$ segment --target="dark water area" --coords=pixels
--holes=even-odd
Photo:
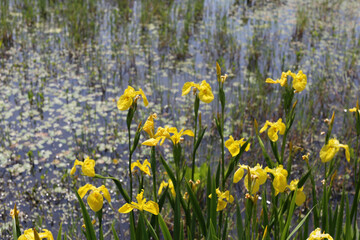
[[[257,119],[259,125],[283,117],[280,86],[265,83],[266,78],[280,79],[281,72],[302,70],[307,76],[308,84],[305,90],[295,96],[298,101],[297,114],[290,139],[296,145],[311,153],[315,161],[324,142],[323,132],[328,126],[322,121],[336,111],[336,119],[333,133],[341,142],[351,145],[355,143],[354,115],[345,110],[354,107],[359,96],[360,70],[360,1],[318,1],[208,0],[182,1],[66,0],[62,1],[42,0],[9,0],[1,2],[0,49],[0,177],[0,235],[7,240],[11,235],[11,218],[9,214],[15,202],[20,210],[20,221],[25,230],[36,225],[51,230],[56,235],[61,221],[64,231],[73,239],[81,239],[80,209],[72,190],[88,183],[98,186],[105,184],[110,190],[113,208],[117,210],[124,202],[112,182],[95,180],[79,175],[74,178],[68,175],[75,160],[89,156],[96,160],[96,173],[113,175],[127,182],[128,149],[126,123],[126,113],[117,109],[116,102],[128,85],[143,89],[149,100],[147,109],[140,101],[132,128],[133,134],[140,121],[145,121],[150,114],[157,113],[156,127],[166,125],[189,129],[193,126],[193,96],[181,97],[183,83],[190,81],[198,83],[205,79],[211,86],[216,100],[209,104],[201,103],[202,124],[209,126],[198,154],[198,166],[207,161],[213,164],[218,161],[220,145],[213,118],[220,110],[217,98],[216,61],[229,76],[225,84],[226,106],[225,138],[232,134],[236,139],[254,137],[253,120]],[[109,231],[112,221],[116,217],[119,236],[125,239],[128,233],[127,216],[115,212],[105,203],[104,222],[105,232]],[[263,161],[257,142],[253,141],[252,150],[241,160],[251,165]],[[150,149],[142,145],[135,153],[134,159],[150,158]],[[171,160],[170,141],[158,150]],[[185,138],[185,157],[190,159],[191,139]],[[297,171],[302,172],[301,152],[296,157]],[[340,168],[346,175],[350,164]]]

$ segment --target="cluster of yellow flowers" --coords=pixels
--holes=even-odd
[[[87,199],[87,201],[91,209],[95,212],[97,212],[102,209],[103,205],[103,196],[110,204],[111,200],[111,197],[107,188],[103,185],[97,188],[89,183],[78,189],[79,196],[82,198],[85,196],[88,191],[91,191]],[[81,167],[82,165],[82,172],[85,176],[94,177],[95,175],[95,160],[91,159],[88,156],[83,162],[76,159],[72,168],[70,172],[71,175],[75,174],[76,170],[76,166],[80,165]]]
[[[291,76],[293,79],[293,89],[295,89],[295,92],[300,92],[304,90],[306,86],[307,82],[307,76],[300,70],[297,74],[293,73],[289,70],[287,73],[283,72],[280,79],[274,80],[270,78],[267,78],[265,83],[280,84],[282,87],[287,85],[287,80],[288,76]]]
[[[274,169],[271,169],[267,167],[264,170],[261,165],[257,164],[253,169],[248,166],[239,164],[239,169],[235,172],[233,180],[234,184],[238,182],[243,178],[244,174],[244,169],[246,169],[247,173],[244,179],[244,185],[247,190],[250,194],[254,194],[259,191],[259,187],[266,182],[267,178],[267,173],[271,173],[274,177],[273,183],[272,183],[275,190],[275,196],[279,193],[284,192],[288,187],[292,191],[298,190],[295,201],[298,206],[302,205],[307,198],[303,192],[303,188],[297,189],[298,179],[291,181],[290,185],[287,184],[287,179],[288,173],[286,169],[283,169],[283,165],[280,165]]]
[[[152,146],[156,146],[159,142],[161,140],[160,144],[161,146],[164,142],[166,138],[172,141],[174,145],[178,144],[180,142],[181,138],[184,134],[192,137],[195,135],[194,134],[191,130],[187,130],[181,129],[179,133],[177,129],[178,128],[174,127],[165,126],[165,128],[159,127],[155,135],[151,138],[143,142],[142,145]],[[171,136],[170,133],[174,135]]]
[[[239,140],[234,140],[234,138],[230,135],[228,140],[225,142],[225,146],[229,151],[233,157],[237,156],[240,152],[240,148],[247,142],[243,140],[245,139],[243,138]],[[250,148],[250,144],[248,144],[245,149],[245,151],[248,151]]]

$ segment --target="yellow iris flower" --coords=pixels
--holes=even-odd
[[[305,201],[306,200],[306,196],[303,191],[303,187],[302,187],[298,189],[297,190],[295,202],[297,206],[301,206]],[[298,179],[294,180],[293,180],[289,183],[291,184],[287,186],[291,191],[295,191],[299,181]]]
[[[235,183],[239,182],[242,178],[244,174],[244,169],[250,169],[250,173],[249,172],[246,175],[244,179],[244,185],[248,192],[251,188],[251,194],[254,194],[259,191],[259,187],[266,182],[267,177],[267,173],[266,172],[262,167],[261,165],[257,164],[254,168],[250,168],[246,165],[240,165],[239,163],[239,169],[235,172],[233,182]],[[251,180],[251,186],[248,186],[249,181],[248,176],[249,178],[249,173],[250,174]]]
[[[185,132],[182,128],[180,132],[179,133],[176,127],[170,127],[166,126],[165,128],[159,127],[156,134],[155,133],[154,137],[143,142],[142,145],[152,146],[156,146],[161,139],[160,145],[162,145],[165,140],[166,139],[170,139],[173,143],[174,145],[179,143],[182,138],[180,138],[184,135],[187,135],[193,137],[194,135],[194,133],[190,130],[185,130]],[[170,133],[174,135],[171,136]]]
[[[289,75],[291,75],[293,79],[293,87],[296,91],[294,92],[300,92],[304,90],[307,84],[307,76],[300,70],[297,74],[290,72]]]
[[[94,177],[95,175],[95,171],[94,169],[95,165],[95,161],[93,160],[88,157],[83,161],[85,162],[80,161],[76,159],[72,168],[70,172],[70,176],[71,175],[75,174],[76,170],[76,166],[80,165],[82,166],[82,170],[83,174],[90,177]]]
[[[143,198],[143,195],[144,191],[142,188],[141,193],[138,194],[136,198],[138,203],[134,202],[131,202],[131,204],[127,203],[118,210],[118,212],[123,213],[128,213],[132,211],[133,209],[137,209],[141,211],[147,211],[155,215],[158,215],[159,213],[159,207],[157,203],[152,201],[146,201],[146,198]]]
[[[282,72],[281,78],[276,80],[270,79],[272,78],[267,78],[265,82],[267,83],[276,84],[280,84],[282,87],[287,85],[287,77],[290,75],[293,79],[293,88],[294,88],[296,93],[304,90],[307,84],[307,76],[300,70],[297,74],[293,73],[289,70],[288,72]]]
[[[87,201],[90,207],[94,212],[98,212],[103,206],[103,195],[108,202],[112,201],[111,200],[111,197],[107,188],[103,185],[97,188],[90,184],[86,184],[78,189],[79,196],[82,198],[86,195],[87,192],[91,190],[91,192],[88,197]]]
[[[225,146],[226,146],[233,157],[234,157],[239,154],[240,150],[240,149],[245,143],[244,138],[243,138],[239,140],[234,140],[234,138],[230,135],[228,140],[225,142]],[[250,144],[248,144],[245,150],[246,151],[248,151],[250,147]]]
[[[145,123],[143,127],[143,130],[148,134],[150,138],[153,138],[155,133],[154,123],[154,119],[157,119],[157,114],[155,113],[151,115],[150,115]]]
[[[146,106],[148,105],[148,101],[146,96],[141,88],[140,87],[139,91],[136,91],[130,86],[127,87],[129,88],[125,89],[124,93],[119,99],[117,103],[117,106],[119,110],[124,111],[130,108],[133,103],[135,97],[140,96],[141,96],[144,102],[145,107]]]
[[[278,139],[278,131],[282,136],[285,132],[286,127],[285,125],[282,121],[282,118],[279,118],[277,122],[273,123],[268,121],[266,121],[265,125],[260,129],[260,133],[261,133],[267,130],[268,127],[270,127],[268,130],[268,137],[269,137],[271,141],[276,142]]]
[[[216,190],[216,192],[218,199],[217,207],[216,211],[222,211],[227,205],[227,203],[231,203],[235,200],[234,199],[232,195],[231,196],[228,190],[224,192],[221,192],[218,187]],[[212,194],[210,194],[209,197],[210,199],[212,196]]]
[[[165,139],[171,139],[171,137],[170,132],[169,132],[171,128],[167,126],[164,127],[166,128],[159,127],[155,135],[151,138],[143,142],[142,145],[152,146],[156,146],[161,139],[160,145],[162,145],[164,143]]]
[[[23,234],[17,239],[20,240],[35,240],[34,230],[32,229],[28,229],[26,230],[25,230],[24,234]],[[38,233],[39,238],[41,239],[54,240],[53,236],[51,232],[45,229],[43,229],[43,232]]]
[[[185,130],[185,132],[182,128],[179,133],[177,130],[177,128],[173,127],[172,129],[171,127],[169,132],[173,134],[171,137],[171,139],[174,145],[179,143],[181,139],[181,138],[183,135],[187,135],[193,137],[194,137],[194,133],[190,130]]]
[[[355,107],[354,108],[350,108],[349,110],[350,112],[354,112],[358,111],[360,114],[360,110]]]
[[[193,87],[198,90],[199,90],[199,99],[204,102],[207,103],[209,103],[213,101],[214,97],[211,87],[205,80],[203,80],[200,85],[193,82],[186,82],[183,87],[182,92],[182,96],[186,95],[190,92],[192,87]]]
[[[270,79],[272,78],[267,78],[265,82],[267,83],[276,84],[280,84],[283,88],[283,86],[287,85],[287,78],[290,72],[291,71],[286,72],[288,73],[282,72],[281,78],[276,80]]]
[[[307,239],[308,240],[320,240],[324,239],[333,240],[333,239],[329,234],[321,233],[321,229],[320,228],[316,228],[313,232],[312,231]]]
[[[134,168],[137,167],[143,172],[148,175],[151,176],[150,170],[151,166],[147,159],[146,158],[142,165],[139,160],[135,161],[137,162],[131,163],[131,170],[132,172]]]
[[[332,139],[330,139],[327,145],[324,145],[320,151],[320,156],[321,160],[323,163],[331,161],[334,157],[337,152],[338,152],[340,148],[344,148],[347,161],[349,162],[350,160],[350,154],[348,145],[340,144],[338,140],[334,138]]]
[[[162,192],[163,188],[168,187],[170,190],[173,196],[175,197],[176,195],[175,189],[172,181],[169,179],[168,183],[164,181],[161,182],[158,192],[158,194],[159,196]]]
[[[283,169],[283,165],[279,165],[276,169],[271,169],[267,167],[265,169],[266,172],[270,173],[274,176],[273,185],[273,186],[275,190],[275,196],[280,192],[284,192],[287,186],[287,179],[288,173],[286,169]]]

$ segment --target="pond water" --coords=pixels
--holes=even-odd
[[[289,0],[266,1],[262,0],[197,0],[193,1],[77,0],[54,1],[50,0],[7,0],[1,2],[0,49],[0,195],[0,235],[10,239],[11,228],[9,213],[15,202],[21,211],[20,222],[26,228],[38,225],[57,233],[60,221],[68,235],[74,239],[81,238],[79,208],[72,190],[88,182],[100,186],[99,180],[94,181],[82,176],[71,178],[69,172],[75,159],[90,156],[96,160],[96,173],[109,173],[123,180],[126,187],[128,152],[126,122],[126,113],[117,109],[116,102],[128,85],[143,89],[150,103],[146,109],[140,102],[133,129],[151,113],[157,113],[159,117],[156,126],[169,125],[188,129],[193,127],[193,96],[180,97],[183,83],[190,81],[199,82],[205,79],[213,88],[215,99],[211,104],[201,104],[202,122],[208,129],[198,155],[198,164],[217,161],[216,152],[220,149],[213,119],[219,110],[215,64],[217,60],[229,76],[225,85],[227,103],[225,136],[233,135],[236,139],[253,136],[253,120],[257,119],[260,124],[281,116],[280,97],[280,86],[265,84],[266,77],[279,78],[283,70],[302,71],[308,76],[307,89],[296,96],[299,101],[292,142],[310,151],[320,149],[325,139],[319,134],[327,129],[323,121],[336,111],[335,136],[350,143],[355,136],[351,127],[353,116],[342,110],[354,107],[359,96],[360,70],[360,2],[355,0],[344,1],[330,0],[303,1]],[[120,237],[126,237],[128,230],[126,226],[127,217],[117,214],[105,203],[105,228],[107,232],[115,215]],[[124,203],[111,182],[104,182],[111,189],[112,205],[116,210]],[[134,160],[149,158],[149,148],[141,147],[135,154]],[[245,161],[252,162],[260,156],[254,141],[254,150]],[[168,143],[161,150],[165,156],[171,150]]]

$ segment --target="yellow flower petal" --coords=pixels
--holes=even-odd
[[[87,157],[82,165],[82,171],[84,174],[85,175],[90,177],[94,177],[95,175],[95,168],[94,170],[95,164],[95,160],[91,159],[88,157]]]
[[[133,102],[133,97],[132,97],[128,95],[122,95],[119,99],[117,103],[117,107],[120,111],[124,111],[129,109],[131,106]]]
[[[225,208],[227,204],[227,202],[220,199],[218,199],[217,207],[216,211],[222,211],[224,208],[225,210]]]
[[[324,239],[333,240],[333,239],[329,234],[321,233],[321,229],[320,228],[316,228],[313,232],[310,233],[309,238],[306,239],[309,240],[322,240]]]
[[[184,135],[188,135],[189,136],[194,137],[194,133],[190,130],[186,130],[181,134]]]
[[[306,86],[307,82],[307,78],[305,74],[300,70],[294,77],[293,75],[293,88],[297,91],[295,92],[300,92],[304,90]]]
[[[242,179],[244,174],[244,170],[240,167],[235,173],[234,176],[233,183],[237,183],[238,182]]]
[[[93,190],[89,195],[87,199],[87,201],[90,207],[94,212],[98,212],[103,206],[103,197],[101,193],[97,190]]]
[[[29,229],[25,230],[23,235],[19,236],[18,240],[35,240],[34,231],[33,229]],[[53,236],[51,232],[45,229],[43,229],[42,232],[38,233],[39,238],[41,239],[54,240]]]
[[[106,185],[103,185],[99,187],[98,190],[102,192],[103,195],[108,202],[111,202],[111,197],[108,190],[105,186]]]
[[[301,206],[305,201],[306,200],[306,196],[303,192],[303,191],[298,190],[296,196],[295,202],[297,206]]]
[[[79,196],[82,198],[84,197],[89,190],[95,189],[95,187],[94,186],[90,184],[88,184],[84,185],[85,186],[79,188],[78,191]]]
[[[159,138],[154,139],[156,138],[152,138],[147,140],[142,143],[142,145],[151,146],[156,146],[161,138],[162,137],[157,137]]]
[[[186,95],[191,91],[191,87],[195,86],[194,85],[194,83],[192,82],[186,82],[183,87],[182,90],[182,96]]]
[[[210,103],[214,98],[214,96],[212,92],[211,86],[204,80],[203,80],[200,86],[199,99],[204,102],[206,103]]]
[[[118,211],[120,213],[128,213],[132,211],[135,207],[132,205],[128,203],[125,204],[125,205],[121,207]]]
[[[145,107],[149,106],[148,105],[148,101],[146,96],[141,88],[139,88],[140,94],[142,97]]]
[[[159,208],[158,204],[152,201],[149,201],[145,203],[143,207],[144,210],[149,212],[155,215],[158,215],[159,213]]]

